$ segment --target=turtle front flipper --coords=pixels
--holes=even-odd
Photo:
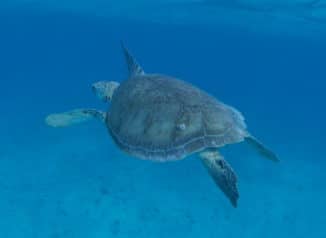
[[[214,181],[228,198],[234,207],[237,207],[237,201],[239,197],[239,194],[237,186],[237,177],[231,166],[224,159],[222,155],[215,149],[210,149],[200,153],[201,162],[202,161]]]
[[[85,122],[90,120],[94,118],[98,119],[104,122],[106,117],[106,113],[95,109],[77,109],[70,111],[61,113],[51,114],[46,117],[45,121],[47,125],[54,127],[65,127]]]

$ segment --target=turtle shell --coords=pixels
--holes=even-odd
[[[205,92],[190,84],[178,79],[162,75],[137,75],[121,83],[114,94],[112,100],[108,113],[106,124],[111,135],[118,146],[123,150],[130,154],[143,159],[162,161],[176,160],[184,158],[189,155],[207,148],[221,147],[227,144],[241,142],[247,134],[244,119],[240,113],[233,108],[220,102]]]

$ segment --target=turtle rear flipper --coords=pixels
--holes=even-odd
[[[52,127],[65,127],[73,125],[82,123],[90,120],[94,118],[96,118],[104,122],[106,117],[106,113],[103,112],[95,109],[77,109],[70,111],[61,113],[51,114],[47,116],[45,120],[46,124]]]
[[[259,141],[254,137],[253,136],[249,136],[245,138],[245,141],[250,145],[262,155],[266,158],[273,161],[278,162],[280,161],[277,156],[274,152],[267,148]]]
[[[237,202],[239,198],[239,194],[237,186],[237,177],[235,173],[232,168],[219,152],[215,149],[208,149],[200,153],[200,157],[204,165],[213,179],[216,184],[223,192],[229,199],[233,207],[237,207]]]

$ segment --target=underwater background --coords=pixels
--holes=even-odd
[[[326,175],[325,171],[326,111],[326,1],[233,0],[115,1],[81,1],[1,0],[0,5],[0,116],[0,238],[62,238],[155,237],[250,238],[260,237],[326,238]],[[146,71],[173,75],[196,85],[224,102],[237,108],[245,115],[250,131],[276,152],[281,160],[278,164],[263,159],[244,144],[230,145],[220,150],[238,174],[240,194],[238,208],[234,209],[216,186],[196,156],[181,161],[161,164],[135,159],[120,151],[109,136],[105,127],[96,121],[67,128],[56,129],[45,126],[44,119],[48,114],[83,107],[93,107],[105,110],[108,106],[97,99],[91,90],[91,83],[102,80],[124,80],[128,76],[120,46],[121,39]]]

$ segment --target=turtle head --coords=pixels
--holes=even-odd
[[[99,98],[103,101],[105,102],[109,102],[111,100],[114,93],[116,89],[117,88],[119,87],[119,83],[114,81],[100,81],[98,82],[97,82],[92,85],[92,89],[93,91],[97,96]]]

